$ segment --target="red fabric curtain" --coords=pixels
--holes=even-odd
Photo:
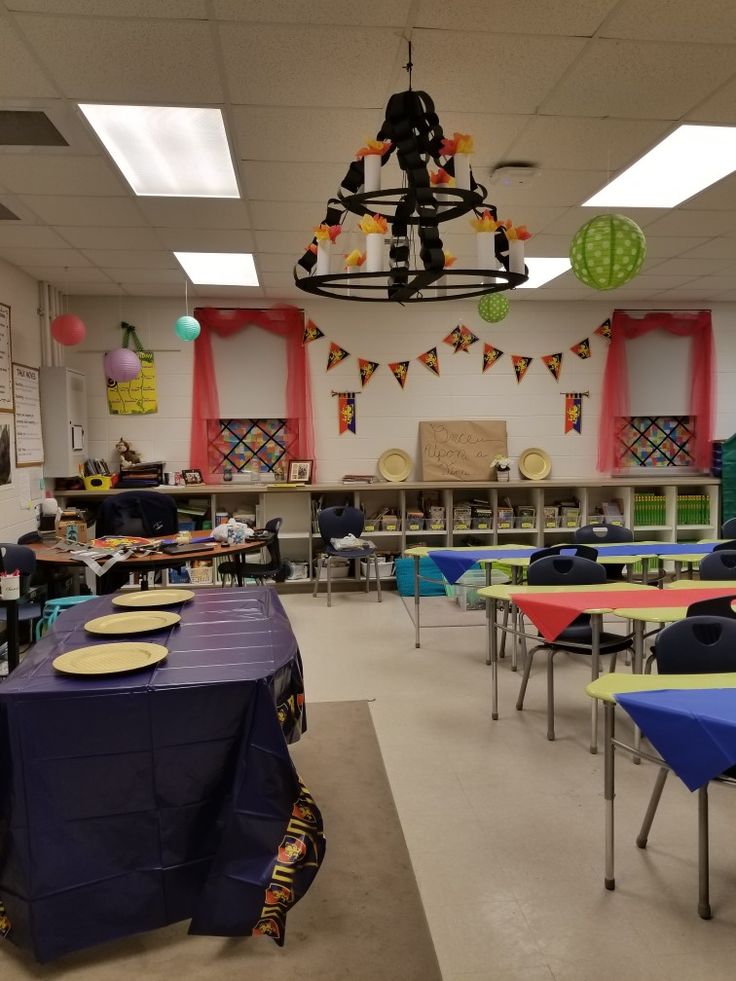
[[[295,307],[281,306],[265,310],[238,308],[196,308],[193,314],[203,328],[194,344],[193,394],[190,452],[190,466],[202,472],[205,483],[219,483],[219,476],[209,473],[207,421],[219,418],[219,398],[211,342],[211,331],[226,338],[249,327],[256,327],[285,338],[287,349],[286,415],[297,424],[297,439],[291,454],[296,459],[314,459],[314,444],[309,367],[303,339],[303,313]],[[243,382],[247,385],[247,365],[243,374]]]
[[[598,471],[611,472],[620,466],[620,455],[616,432],[619,418],[630,416],[626,346],[627,340],[634,339],[654,330],[663,330],[678,336],[691,338],[691,376],[689,412],[694,421],[695,433],[691,454],[696,467],[707,471],[710,467],[714,420],[714,358],[711,316],[710,311],[653,311],[640,318],[633,317],[625,311],[615,310],[612,321],[612,336],[605,368],[599,429]]]

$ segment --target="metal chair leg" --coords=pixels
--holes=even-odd
[[[377,555],[374,559],[376,580],[377,592],[377,599],[380,604],[382,601],[381,583],[380,579],[379,562]]]
[[[550,742],[555,740],[554,698],[554,650],[550,650],[548,654],[547,667],[547,738]]]
[[[365,578],[364,589],[365,593],[369,593],[371,560],[372,559],[367,558],[365,562]]]
[[[528,652],[516,705],[517,710],[523,710],[524,700],[533,662],[534,655],[542,648],[538,646],[532,649]]]
[[[331,598],[332,576],[332,567],[331,562],[332,556],[328,554],[326,563],[327,565],[327,604],[328,608],[331,607]]]
[[[504,610],[501,635],[501,642],[499,650],[499,658],[505,658],[507,632],[510,610],[510,605],[507,601],[504,606]]]
[[[316,563],[316,573],[313,592],[313,597],[316,598],[318,594],[318,588],[320,580],[321,572],[324,559],[322,555],[320,555]]]
[[[646,848],[649,834],[659,803],[666,781],[669,771],[666,767],[660,767],[640,830],[636,840],[637,846],[642,849]]]
[[[698,867],[699,885],[698,914],[702,919],[711,919],[711,910],[709,898],[709,833],[708,810],[708,782],[698,789]]]

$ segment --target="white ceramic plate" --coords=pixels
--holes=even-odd
[[[113,605],[134,608],[153,608],[179,604],[193,599],[195,594],[190,590],[167,588],[168,589],[140,590],[116,596],[112,599]]]
[[[54,659],[53,667],[61,673],[76,675],[95,675],[119,673],[137,670],[148,667],[164,659],[168,653],[167,648],[161,645],[128,641],[119,643],[94,645],[69,651]]]
[[[382,454],[378,462],[378,468],[379,472],[387,481],[394,482],[401,482],[407,479],[411,471],[412,461],[408,454],[404,451],[400,449],[389,449]]]
[[[84,626],[87,631],[91,633],[107,635],[123,635],[137,633],[143,633],[166,628],[180,622],[181,618],[179,614],[157,609],[143,609],[114,614],[110,614],[88,621]]]
[[[551,460],[548,454],[544,450],[537,448],[530,448],[522,452],[518,460],[519,473],[526,478],[532,480],[543,480],[551,473]]]

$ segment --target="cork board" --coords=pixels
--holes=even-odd
[[[505,421],[476,420],[472,421],[424,421],[419,423],[419,440],[422,465],[422,479],[426,481],[487,481],[491,479],[491,462],[497,454],[507,455],[507,437]]]

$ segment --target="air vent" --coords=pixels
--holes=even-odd
[[[69,145],[44,112],[27,110],[0,110],[0,146],[65,146]]]
[[[11,211],[0,202],[0,221],[13,220],[20,220],[18,216]]]

